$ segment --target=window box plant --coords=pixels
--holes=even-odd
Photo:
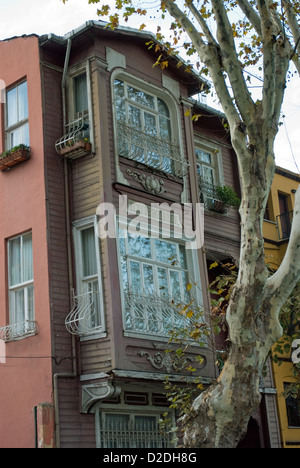
[[[240,200],[234,190],[229,186],[215,186],[212,192],[202,193],[203,195],[204,202],[206,209],[223,214],[227,213],[230,207],[239,208]]]
[[[91,144],[87,138],[85,138],[76,141],[72,139],[65,144],[65,146],[60,147],[58,150],[59,154],[67,158],[74,159],[90,153],[92,148]]]
[[[31,153],[30,147],[27,146],[23,144],[21,144],[16,146],[11,149],[6,151],[0,155],[0,171],[3,172],[29,159],[30,159]]]

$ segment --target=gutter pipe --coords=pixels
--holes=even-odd
[[[71,342],[72,349],[72,372],[55,373],[53,377],[53,390],[54,398],[55,420],[55,432],[56,448],[60,448],[60,425],[59,410],[58,387],[58,379],[63,377],[64,378],[74,377],[77,375],[76,354],[76,347],[75,336],[71,335],[72,343]],[[72,260],[71,251],[71,240],[70,217],[69,194],[68,169],[67,162],[68,160],[64,159],[64,174],[65,196],[66,223],[67,237],[68,274],[69,278],[69,286],[70,302],[72,298],[73,282]],[[68,38],[61,86],[62,94],[63,120],[64,129],[67,121],[66,114],[66,80],[72,42],[72,38]]]

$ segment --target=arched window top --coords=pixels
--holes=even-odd
[[[135,79],[124,73],[120,73],[114,77],[113,85],[118,155],[160,170],[166,173],[182,176],[184,163],[179,144],[179,134],[176,108],[175,104],[167,92]]]

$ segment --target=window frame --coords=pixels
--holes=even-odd
[[[22,234],[12,237],[7,240],[7,247],[8,283],[9,305],[9,320],[10,326],[20,322],[25,322],[24,334],[31,330],[30,323],[35,322],[34,285],[33,258],[33,242],[32,231],[29,231]],[[12,266],[11,253],[11,242],[17,239],[20,239],[20,268],[21,282],[13,284],[11,284],[11,270]],[[24,281],[22,277],[24,268],[24,263],[23,265],[24,258],[23,249],[24,237],[31,235],[32,268],[32,279]],[[22,321],[16,320],[19,313],[16,309],[15,293],[24,289],[23,308],[24,306],[24,316]],[[33,304],[32,311],[30,311],[28,302],[29,296],[28,289],[33,286],[33,294],[32,292]]]
[[[201,138],[199,135],[195,134],[194,136],[195,156],[196,168],[199,165],[197,156],[196,151],[198,149],[203,151],[209,153],[213,162],[210,166],[213,170],[215,175],[214,186],[220,186],[224,185],[224,180],[222,160],[222,154],[221,147],[217,144],[213,142],[208,142]],[[200,182],[200,177],[199,179],[198,168],[197,170],[198,185]]]
[[[191,299],[195,300],[197,306],[203,307],[202,285],[200,267],[196,249],[187,249],[186,246],[189,242],[188,240],[174,238],[166,238],[160,230],[155,231],[155,229],[151,231],[153,235],[153,241],[160,240],[171,244],[175,244],[179,249],[179,245],[185,246],[186,271],[190,274],[188,279],[190,283],[199,285],[190,291]],[[166,333],[152,333],[147,330],[142,332],[134,329],[130,330],[126,328],[126,306],[124,284],[122,274],[121,250],[120,239],[124,238],[119,236],[119,229],[117,229],[117,249],[119,273],[121,299],[123,330],[124,336],[129,336],[146,339],[150,338],[154,340],[167,340],[171,337]],[[142,262],[155,265],[156,269],[166,267],[157,260],[153,260],[152,255],[150,259],[139,257],[141,265]],[[141,222],[141,232],[143,233],[147,232],[148,227]],[[156,288],[155,293],[157,293],[157,273],[153,283],[156,283]],[[182,268],[175,268],[170,265],[170,269],[182,271]],[[123,227],[126,220],[122,219],[121,224]],[[151,248],[151,254],[153,253],[153,248]],[[117,223],[119,223],[119,219],[117,219]],[[144,238],[148,238],[145,235]]]
[[[29,118],[29,111],[28,88],[28,83],[27,79],[24,79],[6,89],[5,117],[5,146],[6,150],[10,150],[19,144],[23,144],[29,147],[30,143],[30,139]],[[19,112],[19,107],[18,88],[26,82],[26,89],[27,111],[27,116],[19,121],[19,115],[17,122],[10,125],[8,123],[9,114],[8,103],[8,94],[16,88],[17,96],[17,112]],[[12,144],[11,140],[11,136],[16,130],[21,129],[26,126],[28,126],[27,134],[28,132],[28,139],[23,141],[23,137],[21,142],[16,144]]]
[[[111,77],[112,106],[114,126],[114,138],[115,154],[117,170],[117,177],[118,181],[123,183],[128,184],[119,167],[120,161],[118,146],[118,125],[116,105],[116,96],[114,84],[117,79],[125,82],[133,87],[150,95],[160,99],[165,103],[168,108],[169,114],[170,129],[171,133],[170,144],[177,147],[179,152],[181,161],[188,165],[188,163],[184,156],[179,112],[177,99],[165,88],[158,88],[158,87],[132,75],[122,69],[118,68],[113,71]],[[166,177],[176,175],[176,167],[183,163],[175,161],[172,163],[173,168],[170,172],[157,168],[160,172],[164,173]],[[141,162],[140,163],[151,169],[157,169],[155,166]],[[185,180],[185,170],[182,176]],[[159,137],[154,137],[152,138],[162,139]],[[143,107],[146,111],[147,107]],[[173,161],[169,158],[171,162]]]
[[[81,339],[82,339],[91,335],[94,339],[94,335],[99,333],[101,334],[105,332],[104,307],[102,278],[101,267],[101,263],[100,240],[97,234],[98,229],[97,224],[97,216],[91,216],[73,222],[74,259],[75,263],[76,279],[76,288],[77,294],[83,294],[85,293],[83,285],[85,283],[83,275],[83,262],[82,239],[81,235],[83,231],[90,228],[94,228],[94,238],[97,272],[96,274],[91,276],[89,279],[98,281],[98,289],[99,299],[98,304],[99,308],[98,313],[98,318],[99,324],[93,327],[87,332],[80,334]]]

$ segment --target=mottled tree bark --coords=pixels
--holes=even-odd
[[[262,227],[265,209],[275,170],[273,149],[286,83],[286,76],[293,50],[284,33],[282,25],[268,1],[257,0],[255,10],[247,0],[236,1],[261,38],[263,49],[263,69],[264,75],[261,101],[254,102],[246,85],[241,64],[237,55],[231,26],[223,1],[211,0],[216,24],[216,38],[209,30],[204,18],[191,2],[187,4],[195,19],[194,23],[185,15],[172,0],[166,0],[165,5],[171,15],[178,20],[189,36],[201,60],[207,67],[230,127],[231,140],[237,156],[242,189],[241,218],[241,247],[238,278],[229,304],[226,317],[229,331],[229,349],[228,358],[216,383],[201,394],[194,402],[191,413],[183,418],[184,434],[184,445],[188,447],[213,448],[235,448],[246,431],[249,418],[260,402],[259,383],[264,364],[271,347],[282,334],[279,319],[280,309],[300,277],[300,193],[298,188],[291,236],[285,259],[276,273],[270,278],[265,263]],[[296,38],[298,31],[294,15],[291,11],[292,27]],[[206,37],[205,43],[196,27],[196,21]],[[232,96],[229,92],[225,73],[230,82]],[[285,1],[287,7],[291,2]]]

